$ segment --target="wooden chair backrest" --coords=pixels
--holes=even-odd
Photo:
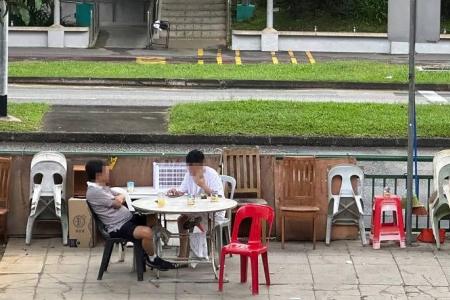
[[[278,175],[276,180],[277,192],[276,190],[278,205],[287,207],[310,206],[315,206],[315,189],[314,185],[315,177],[315,157],[286,157],[277,162],[277,169]]]
[[[11,170],[11,163],[12,159],[10,158],[0,157],[0,208],[4,208],[8,209],[9,207],[8,199],[9,189],[10,176]]]
[[[222,172],[225,175],[231,176],[235,178],[237,183],[235,194],[255,194],[257,198],[261,198],[260,173],[260,155],[259,148],[254,148],[224,148],[222,154],[223,167]]]

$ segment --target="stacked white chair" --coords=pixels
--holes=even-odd
[[[30,183],[30,213],[27,224],[26,233],[26,245],[30,244],[32,236],[33,227],[36,219],[42,217],[49,218],[49,214],[61,221],[62,231],[62,236],[63,244],[67,246],[68,236],[68,216],[66,198],[66,186],[67,164],[65,156],[61,153],[45,151],[35,154],[31,162]]]
[[[364,222],[364,216],[362,194],[364,179],[364,173],[360,167],[353,165],[338,165],[331,169],[328,174],[328,208],[326,234],[326,244],[329,245],[331,238],[332,225],[355,225],[359,226],[362,245],[367,245]],[[341,177],[341,184],[339,194],[334,194],[332,188],[333,178]],[[359,184],[358,188],[355,190],[352,184],[352,178],[356,177]]]
[[[437,248],[440,249],[439,227],[439,221],[450,214],[450,197],[449,193],[450,175],[450,150],[443,150],[436,154],[433,159],[433,187],[436,197],[430,201],[429,208],[429,216],[431,221],[433,233],[436,241]]]

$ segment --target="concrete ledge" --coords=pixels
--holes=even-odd
[[[142,78],[130,79],[100,78],[75,78],[53,77],[9,77],[9,83],[14,84],[72,85],[77,86],[119,86],[142,87],[190,88],[211,88],[216,89],[243,88],[247,89],[251,88],[264,89],[348,89],[377,90],[407,90],[408,86],[406,83],[361,83],[357,82],[313,81],[283,81],[261,80],[225,80],[167,79],[146,79]],[[443,91],[450,91],[450,83],[448,84],[417,84],[417,89]]]
[[[69,133],[61,132],[16,133],[2,132],[0,135],[0,142],[14,142],[59,143],[91,143],[114,144],[200,144],[223,145],[256,145],[277,146],[281,145],[302,146],[316,146],[357,147],[407,147],[407,138],[359,138],[337,137],[327,137],[275,136],[271,137],[261,136],[216,136],[194,135],[176,135],[164,134],[160,135],[132,134],[114,134],[92,133]],[[450,138],[418,138],[418,144],[420,147],[441,148],[446,147],[450,147]]]
[[[53,27],[37,27],[15,26],[13,27],[9,27],[9,43],[10,47],[55,47],[60,48],[64,47],[71,48],[89,48],[89,27],[65,27],[61,26]]]
[[[332,32],[315,32],[293,31],[278,31],[278,51],[285,51],[291,50],[298,51],[332,52],[339,53],[345,52],[350,53],[372,53],[395,54],[407,54],[409,49],[406,43],[391,41],[386,33]],[[261,43],[263,31],[239,30],[232,30],[232,49],[259,51],[264,50]],[[441,35],[441,40],[438,42],[417,43],[417,53],[426,54],[446,54],[450,53],[450,37],[447,35]]]

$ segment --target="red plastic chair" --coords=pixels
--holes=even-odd
[[[258,256],[261,255],[264,268],[265,276],[267,285],[270,285],[270,279],[267,253],[268,247],[268,242],[264,245],[261,240],[262,234],[262,229],[261,224],[264,219],[269,226],[268,236],[270,237],[274,215],[274,211],[270,206],[253,204],[249,204],[238,209],[235,218],[232,235],[231,243],[223,247],[221,251],[220,263],[219,286],[219,291],[223,291],[223,283],[225,259],[227,254],[233,254],[240,255],[241,263],[241,283],[245,283],[247,280],[247,266],[248,258],[250,258],[252,275],[252,294],[255,295],[259,293],[258,270]],[[248,243],[241,243],[238,239],[238,233],[241,222],[246,218],[251,218],[251,225]]]

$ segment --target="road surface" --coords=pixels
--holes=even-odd
[[[322,102],[330,101],[341,102],[380,103],[400,103],[407,104],[408,99],[406,91],[353,90],[333,90],[325,89],[291,90],[233,89],[196,89],[150,88],[106,87],[96,87],[29,85],[14,85],[9,86],[9,97],[12,102],[43,102],[55,105],[78,105],[85,106],[89,105],[122,106],[171,106],[177,103],[232,100],[264,99],[269,100],[313,101]],[[418,91],[417,98],[417,104],[450,104],[450,92]]]

